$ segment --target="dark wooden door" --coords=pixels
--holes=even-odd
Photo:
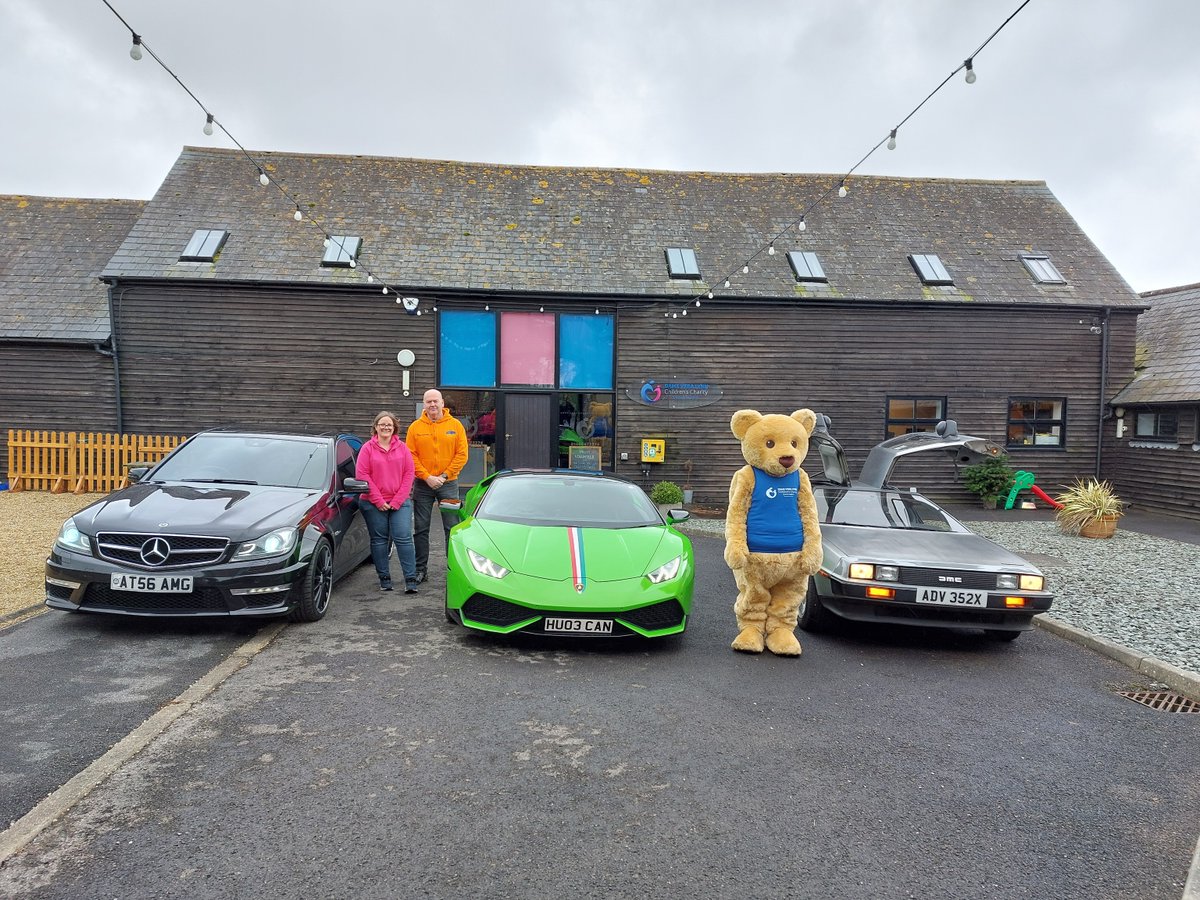
[[[509,394],[505,396],[504,404],[503,465],[508,468],[546,468],[555,466],[555,444],[557,419],[550,394]]]

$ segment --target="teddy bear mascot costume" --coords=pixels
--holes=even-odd
[[[733,650],[760,654],[764,648],[779,656],[798,656],[803,651],[795,635],[798,610],[807,589],[809,576],[817,572],[822,560],[818,515],[809,477],[800,467],[807,453],[817,415],[810,409],[800,409],[788,416],[777,414],[762,415],[754,410],[739,410],[731,417],[731,430],[741,443],[742,455],[748,464],[736,472],[731,482],[726,527],[725,561],[733,572],[739,593],[734,608],[740,633],[732,643]]]

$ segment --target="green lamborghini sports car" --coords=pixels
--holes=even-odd
[[[691,609],[695,562],[690,540],[672,526],[688,516],[685,510],[672,510],[666,523],[644,491],[629,481],[602,473],[568,470],[504,470],[484,479],[464,496],[459,523],[450,531],[445,615],[452,622],[485,632],[598,637],[659,637],[684,632]]]

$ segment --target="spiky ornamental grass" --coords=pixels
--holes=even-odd
[[[1077,479],[1074,485],[1055,498],[1063,507],[1056,512],[1056,519],[1060,527],[1065,533],[1077,535],[1090,523],[1109,517],[1118,517],[1123,514],[1123,503],[1117,496],[1110,482],[1093,479]]]

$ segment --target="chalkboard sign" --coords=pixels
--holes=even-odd
[[[569,468],[584,471],[600,471],[602,467],[602,448],[598,446],[583,446],[573,445],[568,448],[569,460]]]

